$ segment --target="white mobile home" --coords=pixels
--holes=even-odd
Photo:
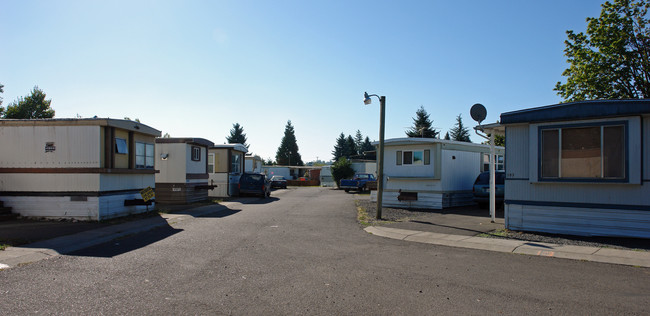
[[[246,154],[245,159],[245,172],[254,173],[262,173],[262,171],[263,161],[261,157],[257,155],[252,155]]]
[[[385,140],[384,148],[385,152],[383,192],[383,205],[389,207],[406,207],[436,209],[473,204],[473,199],[472,189],[474,181],[483,169],[484,156],[489,155],[490,147],[485,145],[428,138],[398,138]],[[496,154],[503,156],[504,147],[496,147]],[[371,199],[376,200],[376,191],[371,191]],[[378,146],[376,141],[373,145]]]
[[[155,177],[156,183],[156,201],[160,203],[171,204],[186,204],[208,199],[208,190],[211,188],[208,183],[208,148],[214,145],[211,141],[201,138],[157,138],[155,149],[156,169],[158,172]]]
[[[133,202],[141,199],[140,191],[148,187],[154,187],[154,140],[161,132],[136,121],[94,118],[89,119],[45,119],[23,120],[0,120],[0,199],[15,212],[23,216],[53,218],[70,218],[82,220],[101,220],[145,211],[147,206]]]
[[[650,238],[650,100],[611,100],[607,101],[588,101],[560,104],[505,113],[501,114],[501,125],[505,126],[507,162],[505,188],[505,227],[510,229],[581,235],[620,236]]]
[[[226,197],[237,196],[239,193],[238,189],[239,179],[244,170],[245,156],[247,150],[246,146],[239,144],[223,144],[209,147],[208,166],[209,181],[210,185],[216,185],[216,187],[208,192],[209,197]]]

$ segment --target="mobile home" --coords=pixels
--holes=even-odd
[[[484,168],[484,156],[489,155],[490,147],[486,145],[429,138],[396,138],[386,140],[384,146],[385,154],[383,188],[383,206],[437,209],[473,204],[472,188],[476,178]],[[504,152],[504,147],[496,147],[496,154],[502,156]],[[371,191],[371,199],[376,201],[376,191]],[[373,145],[378,146],[377,141]]]
[[[505,222],[508,229],[580,235],[618,236],[650,238],[650,100],[608,100],[567,103],[528,109],[501,114],[501,125],[505,126],[507,160],[505,187]]]
[[[246,146],[239,144],[224,144],[211,146],[208,151],[208,167],[209,181],[210,185],[216,185],[216,187],[208,192],[209,197],[228,197],[239,195],[238,189],[239,179],[244,170],[245,156],[247,150]]]
[[[154,138],[160,135],[160,131],[138,122],[104,118],[86,119],[44,119],[22,120],[0,120],[0,200],[14,212],[24,216],[50,218],[69,218],[81,220],[101,220],[145,211],[147,206],[133,202],[141,199],[140,190],[155,186],[154,167]]]

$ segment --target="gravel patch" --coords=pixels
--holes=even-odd
[[[480,237],[510,239],[534,242],[552,243],[553,244],[611,248],[629,250],[650,251],[650,240],[639,238],[594,237],[589,237],[544,233],[517,231],[502,229],[482,234],[478,234]],[[382,220],[375,220],[376,208],[376,203],[365,200],[357,200],[357,205],[365,210],[368,216],[366,221],[368,225],[379,226],[396,222],[402,222],[415,221],[434,212],[439,212],[439,210],[423,210],[391,208],[382,207]]]

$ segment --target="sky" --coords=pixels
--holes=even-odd
[[[444,134],[455,125],[459,113],[467,127],[476,126],[468,111],[477,102],[488,108],[485,123],[497,122],[501,113],[557,103],[563,100],[552,90],[568,65],[564,53],[567,29],[584,33],[587,17],[599,17],[602,1],[593,0],[395,1],[304,1],[254,1],[244,0],[222,1],[132,1],[0,0],[0,83],[4,85],[3,106],[29,94],[35,85],[45,92],[58,118],[84,117],[137,118],[143,123],[174,137],[201,137],[218,144],[225,143],[234,122],[243,126],[251,153],[274,160],[288,121],[292,123],[303,161],[330,160],[336,139],[342,133],[353,136],[359,130],[372,141],[379,139],[379,101],[364,106],[363,92],[386,96],[386,139],[404,137],[421,105],[429,114],[435,128]],[[472,131],[472,142],[484,141]]]

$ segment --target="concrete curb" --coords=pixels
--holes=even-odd
[[[119,238],[148,231],[160,227],[170,226],[188,219],[191,219],[220,211],[227,208],[225,205],[208,205],[189,210],[184,214],[161,214],[160,218],[154,217],[113,225],[97,229],[37,242],[19,247],[8,247],[4,251],[0,251],[0,270],[31,263],[69,253],[104,243]]]
[[[407,241],[432,244],[455,247],[521,254],[597,262],[644,267],[650,267],[650,251],[637,251],[607,248],[589,247],[532,242],[507,239],[489,238],[470,236],[453,235],[376,226],[365,227],[366,232],[383,237]]]

